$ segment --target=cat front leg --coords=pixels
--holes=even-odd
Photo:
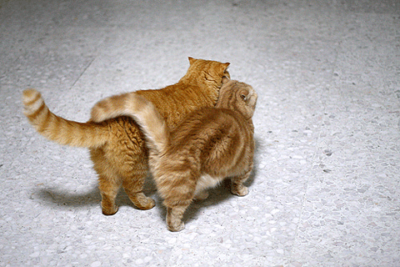
[[[248,187],[244,186],[243,184],[249,177],[251,173],[251,170],[247,172],[244,175],[238,176],[231,178],[231,193],[240,196],[246,196],[249,192],[249,191]]]

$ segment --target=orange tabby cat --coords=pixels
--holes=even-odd
[[[167,208],[167,223],[170,231],[179,231],[184,228],[184,224],[181,220],[185,211],[193,199],[204,199],[208,197],[206,189],[215,186],[227,177],[231,177],[231,193],[241,196],[248,194],[248,188],[242,184],[247,180],[252,170],[255,143],[253,138],[254,130],[252,119],[257,99],[257,94],[251,86],[237,81],[230,81],[223,85],[220,91],[220,96],[215,108],[205,108],[192,112],[175,130],[170,131],[166,122],[151,102],[136,94],[132,94],[126,102],[120,106],[116,115],[131,115],[141,127],[146,138],[150,154],[150,169],[154,177],[158,191],[164,200],[164,204]]]
[[[155,206],[154,200],[144,195],[143,186],[148,170],[148,150],[144,142],[144,137],[135,121],[129,117],[120,117],[98,123],[92,121],[112,112],[112,108],[130,100],[131,94],[140,95],[152,102],[167,123],[168,127],[174,127],[189,113],[199,108],[206,107],[211,107],[216,104],[221,86],[223,77],[230,78],[227,69],[230,64],[213,61],[189,58],[190,66],[185,76],[177,83],[158,90],[142,90],[109,98],[96,104],[92,111],[93,119],[85,123],[81,123],[67,120],[52,113],[45,104],[39,92],[33,89],[25,90],[23,94],[23,102],[25,106],[24,113],[38,132],[47,138],[60,144],[81,147],[89,147],[92,161],[99,178],[99,187],[102,197],[101,205],[103,214],[108,215],[115,214],[118,210],[115,200],[121,185],[135,206],[141,209],[149,209]]]

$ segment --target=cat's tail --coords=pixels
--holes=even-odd
[[[92,120],[98,122],[120,116],[128,116],[134,119],[141,128],[146,138],[148,148],[154,153],[159,154],[165,151],[170,139],[170,133],[167,125],[164,119],[160,114],[152,103],[140,95],[133,92],[121,95],[112,96],[98,102],[92,110],[91,117]]]
[[[63,145],[67,145],[79,147],[97,147],[103,145],[109,138],[109,131],[106,123],[96,123],[92,122],[82,123],[67,120],[52,113],[46,105],[40,93],[33,89],[28,89],[23,92],[24,115],[29,119],[29,121],[39,133],[48,139]]]

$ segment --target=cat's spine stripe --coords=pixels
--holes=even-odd
[[[66,145],[82,147],[97,147],[103,145],[109,138],[108,126],[105,124],[97,124],[92,122],[82,123],[70,121],[55,115],[49,110],[39,92],[33,89],[28,89],[23,92],[24,115],[26,115],[30,122],[39,133],[48,139],[63,145]]]

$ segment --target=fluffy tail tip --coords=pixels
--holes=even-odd
[[[34,89],[27,89],[23,91],[23,95],[22,98],[24,106],[24,112],[27,116],[28,115],[36,110],[41,105],[43,100],[41,98],[41,93]],[[41,100],[41,101],[39,101],[37,100]]]
[[[32,102],[41,97],[40,93],[37,90],[33,89],[27,89],[23,91],[23,96],[22,98],[24,105],[30,104],[28,103]]]

